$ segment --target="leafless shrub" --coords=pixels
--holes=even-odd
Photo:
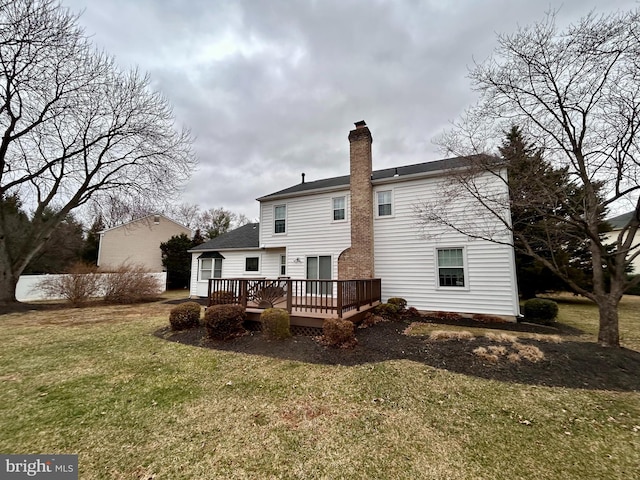
[[[149,270],[139,265],[122,264],[113,271],[104,276],[104,298],[107,303],[120,304],[128,304],[148,301],[156,297],[165,289]]]
[[[70,269],[69,274],[59,275],[52,275],[45,278],[38,283],[35,287],[50,297],[57,298],[63,298],[76,307],[83,304],[91,298],[100,296],[101,286],[101,276],[97,271],[96,267],[82,263],[76,263]]]

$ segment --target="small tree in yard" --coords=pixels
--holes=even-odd
[[[170,106],[163,96],[151,90],[149,78],[136,71],[123,72],[116,67],[113,59],[95,50],[78,24],[78,17],[54,0],[16,0],[0,2],[0,206],[19,199],[27,207],[29,221],[21,230],[12,228],[18,218],[3,207],[0,211],[0,303],[15,302],[15,290],[19,276],[42,248],[58,226],[75,209],[111,197],[130,204],[144,197],[161,204],[173,195],[188,177],[194,163],[189,132],[176,130]]]
[[[514,35],[500,35],[494,56],[471,69],[470,76],[481,96],[479,102],[438,141],[447,152],[459,155],[485,154],[470,158],[470,167],[452,174],[439,202],[425,202],[415,207],[419,220],[448,227],[471,237],[509,244],[517,237],[516,248],[540,262],[573,290],[596,303],[599,311],[599,343],[609,346],[619,346],[618,304],[626,290],[640,283],[640,277],[631,280],[626,274],[629,265],[640,253],[640,246],[633,246],[640,220],[640,10],[601,16],[590,14],[563,32],[557,29],[553,13],[530,27],[520,28]],[[487,178],[508,184],[504,166],[487,155],[495,155],[499,140],[512,125],[520,126],[524,135],[541,148],[554,167],[564,169],[577,195],[554,191],[553,184],[545,185],[536,175],[528,175],[525,181],[539,187],[538,194],[544,201],[532,202],[531,209],[548,223],[551,232],[558,229],[568,232],[578,241],[584,241],[592,276],[588,285],[576,281],[550,259],[540,254],[527,237],[515,235],[510,216],[509,196],[482,188]],[[610,246],[601,237],[602,217],[609,209],[631,207],[634,213]],[[477,212],[467,209],[464,215],[442,206],[462,197],[473,200]],[[494,221],[483,224],[472,219],[492,217]],[[558,207],[549,211],[550,202]]]

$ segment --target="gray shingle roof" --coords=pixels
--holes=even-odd
[[[442,171],[468,165],[474,161],[479,156],[473,156],[469,157],[457,157],[444,159],[417,164],[390,168],[372,171],[372,181],[380,180],[394,177],[396,174],[401,177],[403,176]],[[258,198],[258,201],[268,200],[273,197],[288,196],[303,192],[348,186],[350,182],[350,175],[335,177],[302,183],[293,186],[265,196]]]
[[[197,246],[190,250],[191,252],[218,250],[235,249],[247,249],[259,247],[259,223],[250,223],[225,233],[217,237]]]
[[[607,221],[611,226],[615,230],[624,228],[628,223],[631,219],[635,212],[636,211],[632,211],[609,219]]]

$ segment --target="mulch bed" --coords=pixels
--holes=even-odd
[[[411,321],[382,322],[368,328],[356,329],[357,345],[352,350],[323,346],[315,337],[298,335],[283,341],[269,341],[258,331],[249,331],[246,335],[227,341],[214,341],[206,338],[206,330],[200,328],[174,333],[167,327],[157,331],[156,335],[167,340],[209,349],[270,357],[308,363],[332,365],[355,365],[399,359],[411,360],[432,367],[466,375],[506,382],[584,389],[599,389],[623,391],[640,391],[640,352],[626,349],[604,348],[593,342],[575,341],[564,341],[558,344],[521,338],[521,343],[537,346],[544,354],[544,360],[534,363],[524,359],[515,364],[502,356],[496,363],[479,357],[472,352],[478,347],[510,344],[495,342],[481,336],[473,340],[430,340],[424,337],[407,336],[403,333]],[[580,332],[565,327],[561,328],[521,323],[480,324],[471,322],[472,326],[520,332],[569,335]],[[425,321],[421,318],[410,320]]]

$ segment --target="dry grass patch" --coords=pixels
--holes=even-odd
[[[487,332],[484,336],[489,340],[501,343],[503,342],[508,343],[512,343],[518,341],[518,337],[514,335],[502,332],[494,333],[496,332]]]
[[[433,341],[446,341],[450,340],[467,341],[471,341],[475,339],[474,335],[468,331],[459,331],[441,330],[437,330],[430,333],[429,339]]]

